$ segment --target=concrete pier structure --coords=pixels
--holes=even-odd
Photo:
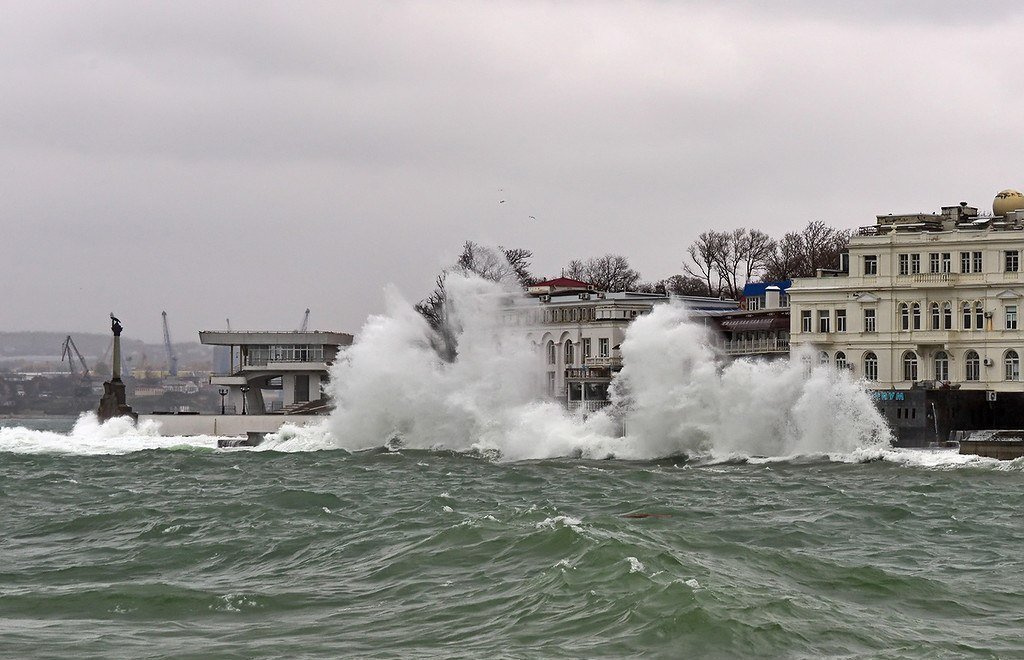
[[[327,381],[329,368],[342,348],[352,345],[352,335],[346,333],[319,331],[201,331],[200,338],[201,344],[230,347],[229,371],[211,376],[211,384],[226,390],[225,411],[229,410],[235,414],[260,415],[268,413],[263,394],[263,390],[280,390],[284,396],[282,413],[321,412],[316,402],[324,402],[322,387]]]

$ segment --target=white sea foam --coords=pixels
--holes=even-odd
[[[640,560],[632,556],[626,557],[626,560],[630,565],[629,573],[641,573],[645,570],[645,566]]]
[[[680,454],[717,456],[790,455],[848,453],[860,448],[887,445],[889,429],[860,384],[846,373],[796,360],[723,362],[715,352],[704,324],[693,321],[682,305],[661,305],[632,324],[621,347],[624,365],[613,389],[613,399],[624,420],[626,435],[621,437],[619,422],[603,412],[584,420],[537,396],[544,364],[522,329],[502,324],[500,311],[511,295],[504,287],[472,277],[450,276],[446,282],[459,356],[453,364],[440,361],[431,343],[432,331],[407,301],[390,289],[386,314],[369,318],[354,344],[332,369],[332,391],[337,407],[327,425],[331,437],[321,439],[352,450],[398,442],[408,448],[491,451],[505,460],[567,456],[644,459]]]
[[[600,412],[584,420],[536,394],[544,379],[543,362],[521,328],[506,326],[499,313],[512,295],[508,289],[476,278],[453,275],[446,281],[458,344],[458,359],[451,364],[441,360],[432,346],[432,331],[408,302],[389,289],[386,313],[370,317],[351,346],[333,366],[331,390],[337,408],[322,424],[305,427],[285,425],[258,447],[236,450],[292,452],[345,448],[350,451],[380,447],[469,451],[506,460],[560,457],[647,459],[678,455],[701,457],[701,465],[742,461],[767,462],[809,459],[857,462],[880,460],[921,468],[985,467],[1008,470],[1024,470],[1024,461],[1002,462],[943,451],[909,451],[888,448],[889,430],[859,381],[842,372],[801,359],[775,361],[723,360],[716,353],[705,328],[681,306],[664,304],[633,322],[621,347],[624,366],[613,387],[614,410],[622,421]],[[0,427],[0,452],[38,453],[117,454],[148,449],[184,447],[214,448],[216,437],[163,437],[153,422],[135,426],[126,417],[101,424],[90,414],[81,416],[70,434]]]
[[[576,528],[582,524],[582,520],[571,516],[563,515],[558,515],[560,516],[549,517],[542,521],[538,522],[535,526],[537,529],[548,528],[553,529],[560,526]]]
[[[159,435],[158,423],[149,422],[136,426],[130,418],[116,418],[100,423],[94,413],[85,413],[80,416],[69,434],[33,430],[23,427],[0,427],[0,452],[32,454],[79,454],[83,455],[122,454],[151,449],[192,448],[216,448],[217,438],[211,436],[181,437]]]

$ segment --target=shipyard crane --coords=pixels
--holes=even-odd
[[[309,317],[310,313],[310,309],[306,308],[301,325],[298,332],[307,332],[308,330]]]
[[[70,335],[68,335],[62,345],[62,350],[61,363],[66,357],[68,361],[70,370],[73,376],[75,372],[74,360],[76,356],[82,367],[82,378],[88,378],[89,374],[89,370],[86,361],[78,349]]]
[[[163,330],[164,342],[168,360],[168,371],[170,376],[176,377],[178,374],[177,364],[178,360],[173,348],[170,337],[166,311],[162,311]]]

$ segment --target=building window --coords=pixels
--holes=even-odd
[[[970,330],[972,325],[972,316],[971,303],[963,303],[963,309],[962,307],[963,315],[963,323],[962,330]]]
[[[876,255],[866,255],[864,258],[864,274],[868,276],[873,276],[878,274],[878,260]]]
[[[864,376],[867,381],[878,381],[878,360],[876,355],[872,352],[865,353],[864,362]]]
[[[933,302],[930,307],[931,311],[931,330],[939,330],[941,326],[940,310],[938,302]]]
[[[903,380],[907,381],[916,382],[918,379],[918,363],[916,353],[912,351],[906,351],[903,356]]]
[[[1018,328],[1017,321],[1017,305],[1007,305],[1005,308],[1005,321],[1004,326],[1006,330],[1015,330]]]
[[[951,253],[942,253],[942,262],[941,273],[952,273],[951,260]]]
[[[1020,372],[1019,374],[1020,362],[1017,351],[1011,349],[1007,351],[1004,357],[1005,375],[1005,380],[1010,381],[1016,381],[1020,380]]]
[[[588,358],[592,356],[591,349],[591,338],[582,338],[582,355],[584,358]]]
[[[910,266],[911,274],[919,274],[921,271],[921,255],[916,253],[910,255]]]
[[[975,302],[975,329],[980,330],[984,330],[984,313],[983,308],[981,302]]]
[[[547,344],[547,352],[548,364],[552,365],[556,364],[557,359],[555,345],[553,341],[549,341]]]
[[[977,352],[970,350],[965,355],[965,380],[970,381],[980,381],[980,360]]]
[[[935,379],[938,381],[949,381],[949,363],[948,356],[944,351],[939,351],[935,356]]]
[[[812,312],[809,310],[805,310],[801,312],[801,328],[802,332],[808,333],[812,332]]]
[[[940,253],[929,253],[929,272],[934,274],[940,272]]]
[[[841,351],[838,351],[835,356],[835,364],[837,369],[847,369],[847,359],[845,353]]]
[[[847,332],[846,315],[846,309],[838,309],[835,311],[836,319],[836,332]]]
[[[913,330],[920,330],[922,326],[921,325],[921,308],[919,303],[912,303],[912,310]]]
[[[761,308],[760,299],[759,297],[751,297],[746,300],[746,309],[749,311],[756,311]]]
[[[953,326],[953,320],[952,307],[950,302],[944,302],[943,305],[943,328],[946,330],[951,330]]]
[[[556,385],[556,376],[555,372],[548,372],[548,393],[551,397],[555,395]]]
[[[1019,272],[1019,250],[1007,250],[1005,253],[1005,272]]]
[[[909,305],[905,303],[899,303],[899,313],[901,330],[906,331],[910,330],[910,320]]]
[[[609,339],[605,338],[599,338],[599,357],[605,358],[609,357]]]
[[[574,363],[574,346],[572,340],[566,340],[564,347],[565,366],[572,366]]]
[[[910,261],[909,263],[910,255],[908,254],[898,254],[898,274],[902,276],[910,274]]]
[[[824,333],[830,333],[830,314],[828,310],[819,310],[818,314],[819,326],[819,332]]]
[[[961,273],[970,273],[971,269],[970,252],[960,252],[961,269]]]
[[[982,252],[977,251],[972,253],[972,268],[974,273],[980,273],[983,271],[982,264]]]
[[[822,350],[819,355],[819,364],[823,366],[827,366],[830,362],[830,357],[828,353]]]
[[[864,332],[871,333],[876,332],[876,314],[874,309],[864,309]]]

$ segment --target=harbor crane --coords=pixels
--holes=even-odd
[[[76,356],[82,367],[82,379],[88,378],[90,373],[86,361],[78,349],[70,335],[68,335],[62,345],[62,350],[61,363],[66,357],[68,361],[70,370],[73,376],[75,373],[75,366],[74,361]]]
[[[308,330],[309,317],[310,313],[310,309],[306,308],[301,325],[300,324],[299,332],[307,332]]]
[[[177,377],[178,373],[177,363],[178,359],[175,353],[171,342],[166,311],[162,312],[163,333],[165,348],[167,354],[169,375],[173,377]]]

